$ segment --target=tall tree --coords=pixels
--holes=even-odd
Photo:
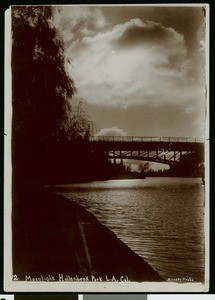
[[[68,127],[68,120],[70,119],[71,105],[71,99],[76,90],[74,83],[67,71],[66,67],[69,61],[65,58],[63,41],[53,24],[52,20],[55,10],[52,6],[14,6],[12,9],[12,95],[13,115],[12,136],[13,170],[14,178],[33,179],[39,177],[39,174],[44,171],[44,167],[51,154],[55,150],[51,148],[54,138],[62,128]]]
[[[73,110],[71,114],[70,118],[67,123],[67,128],[65,128],[67,138],[70,140],[76,139],[77,138],[81,138],[85,140],[89,140],[88,139],[93,132],[93,128],[92,121],[88,115],[86,114],[84,106],[85,102],[81,101],[75,106],[73,106]]]

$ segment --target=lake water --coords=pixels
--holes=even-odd
[[[204,281],[204,188],[200,178],[148,178],[145,180],[113,180],[78,184],[62,185],[57,187],[58,191],[65,196],[75,200],[96,216],[98,220],[110,229],[125,243],[133,250],[142,257],[167,280],[194,281]]]

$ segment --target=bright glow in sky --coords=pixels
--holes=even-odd
[[[62,8],[61,13],[57,16],[55,21],[65,41],[67,56],[72,59],[72,63],[69,67],[69,72],[75,81],[78,91],[76,98],[85,100],[88,105],[88,113],[92,117],[97,131],[111,131],[115,135],[121,131],[123,135],[160,136],[204,136],[205,104],[206,87],[205,82],[205,50],[204,46],[205,38],[204,26],[205,22],[204,11],[202,7],[169,7],[123,6],[119,7],[115,6],[71,6]]]

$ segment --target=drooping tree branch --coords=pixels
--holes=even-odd
[[[74,83],[67,71],[67,59],[64,53],[64,43],[59,33],[54,26],[52,20],[55,8],[51,6],[14,6],[12,9],[12,94],[13,116],[12,137],[13,169],[16,170],[22,169],[26,177],[31,173],[40,172],[42,168],[50,157],[50,153],[55,150],[51,148],[51,144],[54,138],[62,128],[67,127],[70,119],[71,110],[71,100],[76,90]]]

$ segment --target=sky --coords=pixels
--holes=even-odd
[[[72,61],[68,68],[68,72],[74,80],[78,91],[75,97],[76,100],[85,101],[87,113],[93,121],[95,134],[102,135],[181,137],[203,137],[205,132],[206,97],[205,40],[205,11],[203,7],[187,6],[130,6],[121,5],[101,6],[64,6],[55,18],[55,24],[62,35],[65,45],[65,54]]]

